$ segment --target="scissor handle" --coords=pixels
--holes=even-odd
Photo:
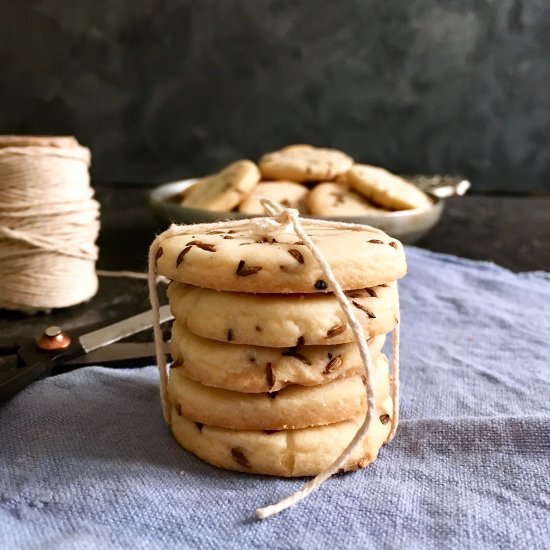
[[[2,357],[11,354],[15,354],[21,346],[28,339],[17,336],[13,336],[9,337],[1,336],[0,339],[0,362]]]
[[[35,341],[30,339],[23,339],[15,355],[0,357],[0,402],[7,400],[32,383],[51,374],[53,368],[58,362],[83,353],[77,341],[66,349],[60,350],[45,351],[38,348]],[[9,346],[4,346],[5,351]]]
[[[48,374],[50,369],[46,362],[39,361],[23,366],[18,366],[18,360],[17,356],[13,355],[0,358],[0,402],[8,400],[31,383],[44,377]]]

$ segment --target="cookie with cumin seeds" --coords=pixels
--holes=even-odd
[[[172,407],[172,433],[181,446],[212,465],[226,469],[247,473],[289,477],[314,476],[328,468],[350,442],[364,420],[362,416],[329,425],[292,430],[240,430],[221,428],[194,422],[186,418],[180,408]],[[375,417],[364,439],[356,448],[341,471],[351,471],[366,467],[376,459],[380,448],[387,438],[391,427],[390,416],[392,408],[391,398],[376,403]]]
[[[432,203],[431,199],[420,189],[400,176],[394,174],[383,168],[369,165],[355,164],[346,175],[346,180],[350,187],[369,200],[390,210],[402,210],[431,207]]]
[[[309,249],[288,226],[275,226],[266,233],[262,223],[273,221],[269,218],[256,218],[243,223],[229,221],[217,224],[215,229],[208,230],[193,226],[181,227],[182,234],[166,237],[161,244],[162,251],[157,260],[158,273],[172,280],[212,289],[251,293],[314,293],[331,291],[323,271]],[[361,225],[341,227],[338,223],[326,222],[322,224],[315,220],[303,219],[301,224],[331,267],[335,276],[345,290],[366,288],[397,280],[405,274],[407,268],[402,244],[378,229]]]
[[[299,182],[330,181],[349,170],[353,163],[353,159],[343,152],[334,149],[318,148],[308,145],[291,145],[280,150],[263,155],[259,161],[259,167],[263,177],[267,179],[280,180],[287,180]]]
[[[317,185],[311,190],[307,197],[307,206],[310,213],[314,215],[333,217],[337,217],[371,215],[379,215],[388,211],[378,207],[356,192],[344,185],[332,182],[325,182]]]
[[[204,385],[246,393],[261,393],[278,391],[290,385],[313,386],[325,384],[338,378],[364,374],[364,371],[356,342],[331,345],[300,345],[284,348],[277,348],[217,341],[200,337],[190,332],[184,324],[176,321],[172,326],[171,354],[174,359],[172,366],[189,378]],[[369,340],[369,350],[373,359],[379,355],[385,340],[385,334]],[[271,373],[267,377],[267,364]]]
[[[258,169],[254,163],[248,160],[240,160],[229,165],[216,174],[206,177],[195,184],[186,191],[181,204],[187,207],[217,211],[230,211],[238,205],[242,200],[248,196],[257,185],[260,179],[260,175]]]
[[[325,384],[307,387],[295,385],[284,388],[277,392],[253,393],[246,393],[206,386],[192,380],[184,375],[181,368],[170,369],[168,388],[171,403],[181,406],[182,413],[191,420],[205,424],[232,429],[297,429],[312,426],[330,424],[354,417],[366,413],[366,397],[364,384],[361,376],[357,375],[336,379]],[[378,402],[387,398],[390,394],[388,363],[386,357],[381,355],[373,362],[375,397]],[[266,375],[269,379],[273,378],[273,374],[268,363]]]
[[[265,182],[260,182],[253,192],[238,206],[238,211],[242,213],[264,215],[265,211],[260,201],[262,199],[268,199],[284,207],[297,209],[301,213],[307,213],[305,202],[306,195],[308,194],[308,188],[304,185],[288,181],[277,181]]]
[[[218,291],[174,282],[168,287],[168,295],[172,313],[178,322],[186,326],[189,331],[204,338],[234,344],[246,344],[281,348],[302,345],[322,345],[326,346],[355,341],[354,335],[336,298],[332,293],[300,294],[259,294]],[[390,283],[384,286],[378,286],[346,292],[367,338],[387,333],[395,327],[397,311],[397,294],[395,284]]]

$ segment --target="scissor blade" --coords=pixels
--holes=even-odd
[[[88,353],[96,349],[103,347],[151,327],[153,323],[152,315],[152,311],[150,310],[143,313],[133,316],[121,321],[86,334],[79,337],[80,344],[85,352]],[[161,323],[172,319],[169,304],[161,307],[159,311]]]
[[[73,359],[66,364],[71,365],[101,365],[113,362],[126,361],[130,364],[133,359],[148,358],[154,358],[156,353],[154,342],[121,342],[100,348]],[[169,343],[165,342],[163,346],[165,353],[169,353]]]

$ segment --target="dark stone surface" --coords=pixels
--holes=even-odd
[[[413,0],[406,2],[382,2],[375,0],[201,0],[127,1],[93,0],[0,0],[1,75],[0,131],[19,133],[73,133],[94,152],[94,178],[105,181],[150,182],[203,174],[240,157],[251,157],[290,142],[308,142],[343,148],[359,160],[381,164],[401,173],[464,173],[478,189],[550,189],[550,111],[547,104],[550,85],[550,3],[546,0]]]
[[[467,197],[449,199],[441,221],[426,238],[417,243],[418,246],[437,252],[448,253],[477,260],[491,261],[516,272],[541,270],[550,271],[550,197],[466,196]]]
[[[448,200],[441,222],[419,245],[431,250],[454,254],[470,258],[493,261],[515,271],[538,270],[550,271],[550,198],[467,196]],[[102,226],[99,244],[101,251],[97,269],[114,270],[131,270],[145,272],[148,248],[156,233],[165,228],[155,219],[148,205],[146,189],[133,187],[96,186],[98,198],[102,204]],[[5,336],[23,334],[36,336],[48,325],[55,324],[68,328],[99,322],[108,323],[145,310],[149,307],[146,282],[127,279],[101,278],[99,292],[89,303],[30,317],[21,314],[0,311],[0,335]]]

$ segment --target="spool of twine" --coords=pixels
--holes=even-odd
[[[96,294],[98,283],[95,267],[98,251],[95,243],[99,230],[99,203],[94,199],[89,177],[90,151],[71,137],[25,136],[0,136],[0,308],[22,311],[29,313],[74,305],[87,300]]]

